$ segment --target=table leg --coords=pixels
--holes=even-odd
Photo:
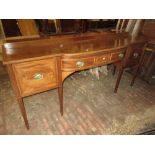
[[[117,66],[113,65],[113,69],[112,74],[114,76],[116,71],[116,67]]]
[[[17,100],[18,100],[19,107],[23,117],[25,124],[26,128],[29,129],[29,125],[26,112],[23,100],[22,98],[18,98]]]
[[[59,88],[58,86],[58,91],[60,104],[60,112],[62,116],[63,114],[63,87],[62,84]]]
[[[118,87],[123,73],[123,69],[124,71],[123,67],[120,67],[118,74],[118,76],[115,87],[114,92],[115,93],[117,93]]]
[[[144,54],[145,56],[145,51],[143,51],[143,52],[140,59],[139,63],[136,69],[135,73],[133,77],[130,85],[133,86],[133,85],[138,74],[140,68],[143,62]]]

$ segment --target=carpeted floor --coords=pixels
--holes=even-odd
[[[117,95],[113,93],[114,87],[116,80],[116,75],[114,78],[109,72],[108,76],[101,75],[100,81],[88,74],[86,76],[76,73],[67,78],[64,83],[64,115],[62,118],[59,112],[59,103],[57,89],[31,96],[24,99],[26,109],[30,126],[30,130],[27,130],[24,125],[18,106],[16,99],[12,90],[8,76],[1,65],[0,70],[0,134],[140,134],[147,130],[152,128],[155,123],[155,86],[147,84],[139,79],[136,80],[134,87],[130,87],[129,84],[131,80],[131,75],[127,73],[124,73]]]

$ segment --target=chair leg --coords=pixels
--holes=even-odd
[[[119,85],[123,72],[123,71],[124,70],[122,66],[119,70],[119,71],[116,83],[114,91],[114,93],[118,93],[117,92]]]

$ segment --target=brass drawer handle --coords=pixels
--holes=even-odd
[[[77,61],[76,64],[77,68],[78,66],[79,68],[84,66],[86,64],[82,61]]]
[[[120,53],[118,56],[120,57],[118,58],[123,58],[124,57],[124,53]]]
[[[137,58],[139,54],[137,53],[135,53],[133,54],[134,58]]]
[[[34,79],[37,80],[42,80],[43,78],[43,74],[39,73],[37,73],[34,75]]]

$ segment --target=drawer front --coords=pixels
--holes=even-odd
[[[133,50],[133,52],[129,60],[129,65],[135,65],[139,63],[140,58],[142,51],[142,49],[137,49]]]
[[[123,59],[125,55],[125,52],[123,51],[119,51],[121,52],[112,53],[111,56],[111,60],[112,62],[119,61]]]
[[[104,55],[96,57],[96,64],[101,64],[108,63],[110,60],[111,54],[104,54]]]
[[[52,88],[53,87],[57,86],[57,72],[56,59],[52,58],[50,59],[40,60],[15,64],[13,66],[15,73],[15,75],[20,92],[22,96],[25,96],[33,94],[47,90]]]
[[[62,59],[61,64],[62,71],[63,70],[79,70],[87,68],[89,68],[89,67],[94,65],[94,59],[95,61],[94,57],[91,57],[87,58],[81,58],[75,59],[77,58],[73,59],[74,58],[68,59],[64,59],[66,58]]]

